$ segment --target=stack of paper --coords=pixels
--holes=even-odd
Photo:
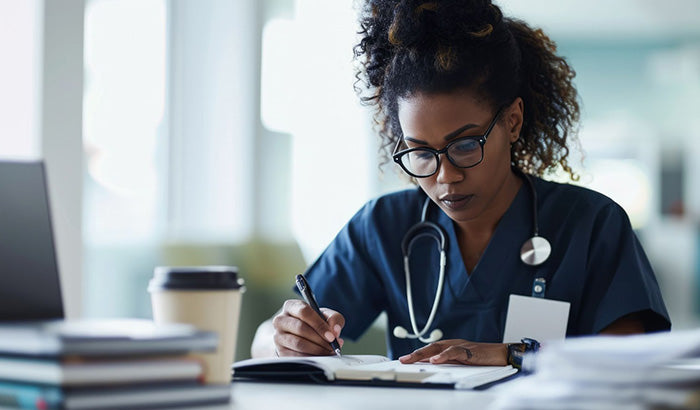
[[[525,357],[524,367],[534,369],[534,374],[500,387],[500,399],[494,404],[494,408],[505,409],[546,409],[550,408],[593,409],[700,408],[700,330],[630,336],[599,336],[565,340],[544,346],[538,354]]]
[[[193,351],[210,351],[216,349],[218,339],[214,333],[199,331],[188,325],[157,326],[153,322],[144,320],[101,320],[97,321],[60,321],[0,324],[0,404],[14,408],[37,409],[74,409],[127,408],[228,402],[230,398],[230,387],[202,384],[203,364],[187,355]]]

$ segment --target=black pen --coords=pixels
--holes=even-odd
[[[296,285],[303,297],[307,304],[311,306],[324,321],[326,320],[317,303],[310,287],[304,276],[301,273],[296,276]],[[334,351],[338,357],[342,357],[341,352],[340,346],[338,343],[336,338],[329,344]]]

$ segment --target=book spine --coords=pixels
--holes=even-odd
[[[63,404],[63,395],[60,389],[51,387],[47,387],[7,382],[0,382],[0,404],[4,409],[6,405],[12,408],[25,409],[48,410],[61,409]]]

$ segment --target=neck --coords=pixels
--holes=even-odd
[[[500,186],[489,206],[484,211],[481,217],[469,221],[459,222],[455,224],[458,235],[464,237],[489,239],[495,230],[500,220],[510,206],[521,186],[524,182],[521,177],[511,170],[506,177],[504,181]]]

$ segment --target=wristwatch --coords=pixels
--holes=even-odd
[[[523,356],[528,352],[536,352],[540,349],[540,344],[537,340],[529,338],[523,338],[520,343],[515,343],[507,344],[507,363],[520,370],[522,367]]]

